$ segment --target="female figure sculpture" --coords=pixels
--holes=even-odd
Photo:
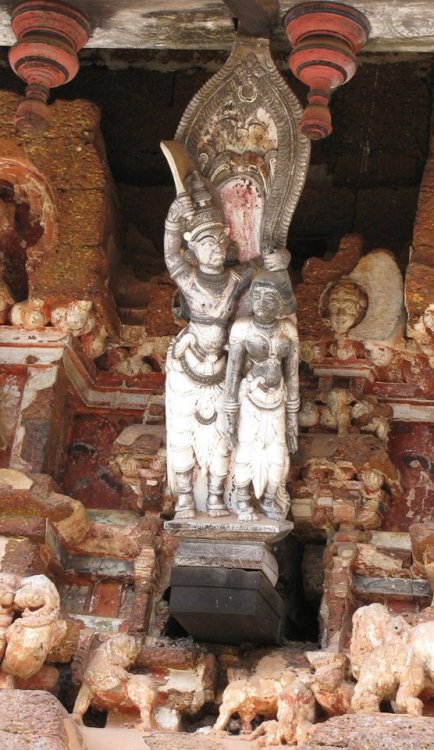
[[[170,209],[165,225],[165,259],[169,272],[188,304],[190,321],[174,341],[168,352],[166,386],[167,457],[169,486],[177,496],[176,518],[190,518],[195,516],[195,504],[193,494],[193,469],[197,463],[208,479],[207,511],[210,516],[220,516],[229,514],[223,499],[224,487],[229,468],[229,448],[226,426],[222,408],[226,365],[227,326],[234,311],[236,301],[250,282],[254,269],[250,266],[239,269],[224,268],[229,241],[229,230],[224,221],[223,213],[210,187],[196,170],[181,178],[176,159],[183,150],[180,144],[170,151],[173,144],[166,143],[162,145],[174,175],[178,194]],[[289,253],[283,249],[265,257],[264,264],[270,271],[287,268]],[[182,251],[183,238],[188,242],[188,252],[194,256],[189,263]],[[184,161],[189,159],[184,151]]]
[[[285,487],[289,466],[289,454],[297,451],[297,413],[299,406],[298,367],[298,337],[295,322],[288,316],[295,311],[295,301],[287,274],[275,274],[264,271],[259,273],[253,281],[250,292],[253,316],[236,319],[232,327],[229,342],[229,356],[226,380],[226,398],[225,407],[228,417],[230,439],[234,446],[234,476],[236,509],[240,520],[256,520],[257,516],[252,505],[250,494],[251,484],[262,511],[269,517],[279,520],[286,518],[289,500]]]

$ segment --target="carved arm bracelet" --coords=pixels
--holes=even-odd
[[[300,398],[298,397],[295,399],[287,400],[286,403],[286,409],[287,413],[295,413],[299,411],[300,405]]]

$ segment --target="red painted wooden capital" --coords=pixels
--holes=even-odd
[[[9,51],[9,62],[15,73],[27,83],[25,100],[19,105],[15,117],[15,124],[21,128],[42,130],[47,126],[49,118],[47,102],[50,89],[68,82],[74,78],[79,68],[77,53],[87,42],[90,34],[90,25],[86,18],[76,9],[66,4],[49,0],[25,0],[13,9],[11,17],[11,27],[18,41]]]
[[[331,117],[328,106],[332,91],[352,78],[356,69],[356,55],[366,42],[368,38],[370,27],[368,20],[361,12],[349,5],[343,3],[324,0],[309,0],[297,4],[286,14],[284,22],[287,36],[293,48],[289,61],[290,68],[296,77],[309,87],[308,102],[300,126],[303,133],[311,139],[318,139],[328,136],[332,131]]]

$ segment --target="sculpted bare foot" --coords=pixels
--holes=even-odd
[[[221,495],[210,494],[207,501],[207,512],[210,517],[216,517],[225,516],[230,514],[230,512],[225,505]]]
[[[238,519],[241,521],[255,521],[259,520],[259,514],[255,513],[253,509],[252,509],[248,511],[239,512],[238,515]]]
[[[184,509],[176,511],[175,514],[174,518],[177,520],[187,518],[195,518],[196,513],[194,508],[190,509]]]
[[[195,507],[194,499],[192,494],[188,493],[178,496],[178,501],[175,507],[175,519],[177,520],[187,518],[194,518],[196,514]]]

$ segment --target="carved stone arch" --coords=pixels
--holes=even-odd
[[[32,280],[38,269],[39,263],[44,254],[57,243],[57,229],[55,199],[51,186],[45,177],[27,158],[24,154],[18,154],[15,146],[13,155],[0,157],[0,197],[4,214],[5,201],[15,204],[15,208],[3,222],[0,244],[4,238],[3,256],[7,252],[14,253],[14,246],[25,250],[25,263],[28,280],[28,296],[32,297]],[[22,213],[24,213],[27,226],[23,227]],[[21,224],[18,216],[21,212]],[[8,259],[6,257],[5,262],[7,266]],[[9,261],[14,261],[13,256]]]
[[[285,247],[288,228],[305,182],[310,152],[310,142],[299,132],[298,123],[302,115],[302,108],[296,97],[278,72],[270,53],[268,40],[238,36],[226,65],[194,96],[185,112],[176,134],[176,139],[182,142],[200,170],[219,190],[232,237],[238,243],[240,260],[247,260],[272,247]]]

